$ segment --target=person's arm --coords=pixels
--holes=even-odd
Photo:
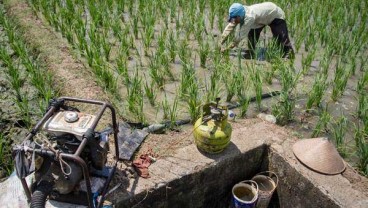
[[[240,26],[239,30],[235,35],[233,42],[231,45],[232,47],[236,47],[244,38],[248,37],[248,34],[254,23],[254,20],[255,19],[247,17],[249,18],[245,18],[244,23],[241,25]]]
[[[233,22],[230,22],[225,28],[221,36],[220,46],[221,45],[227,40],[227,39],[230,34],[234,31],[237,24]]]

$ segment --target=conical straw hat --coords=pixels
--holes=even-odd
[[[343,160],[332,143],[326,138],[314,138],[310,139],[305,139],[297,141],[293,146],[293,151],[298,160],[306,166],[311,169],[315,171],[320,173],[333,175],[334,174],[339,174],[345,170],[345,165]]]

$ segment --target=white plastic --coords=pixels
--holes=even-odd
[[[69,122],[65,120],[65,116],[66,114],[70,114],[70,111],[60,111],[52,117],[46,122],[45,123],[43,127],[46,131],[57,136],[64,135],[62,134],[69,133],[74,134],[77,138],[81,140],[83,135],[87,130],[87,129],[91,127],[93,123],[96,118],[94,115],[85,114],[83,113],[78,113],[78,119],[74,122]]]

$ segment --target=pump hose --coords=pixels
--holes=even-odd
[[[41,181],[37,186],[35,189],[35,190],[32,195],[30,208],[44,208],[46,203],[46,200],[51,191],[52,191],[53,183],[46,181]]]
[[[280,95],[280,91],[273,91],[271,92],[262,94],[260,99],[264,99]],[[143,125],[143,123],[139,123],[127,122],[129,125],[135,128],[141,129],[145,127],[147,127],[150,125]],[[181,120],[177,120],[174,124],[177,126],[183,125],[187,124],[191,122],[191,119],[185,119]],[[162,125],[161,129],[156,129],[159,130],[163,129],[167,127],[171,124],[171,121],[165,121],[161,123]],[[234,109],[240,106],[242,104],[238,103],[233,104],[227,106],[227,107],[229,110]],[[256,101],[256,97],[251,97],[250,99],[249,97],[249,102],[253,102]]]

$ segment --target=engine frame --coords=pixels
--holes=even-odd
[[[59,112],[60,108],[64,103],[66,101],[96,105],[102,106],[96,115],[96,118],[91,126],[88,130],[83,136],[80,144],[74,154],[60,153],[61,158],[67,161],[73,161],[81,167],[83,173],[83,177],[86,184],[87,193],[88,207],[92,208],[95,207],[102,207],[109,185],[115,173],[118,161],[119,161],[119,152],[117,135],[119,130],[116,118],[116,113],[114,107],[108,102],[86,99],[67,97],[61,97],[51,102],[49,108],[45,114],[26,137],[25,140],[32,140],[35,135],[39,132],[42,127],[47,120],[52,117],[55,113]],[[115,158],[115,162],[105,182],[101,192],[97,206],[94,205],[93,200],[93,196],[91,188],[90,177],[90,172],[86,163],[80,156],[87,144],[99,122],[105,112],[108,107],[111,112],[111,118],[113,127],[112,132],[114,138]],[[44,156],[55,157],[55,153],[49,150],[39,149],[27,148],[23,151],[26,151],[32,153],[34,152],[39,155]],[[30,202],[32,194],[25,178],[20,178],[22,185],[27,197]]]

